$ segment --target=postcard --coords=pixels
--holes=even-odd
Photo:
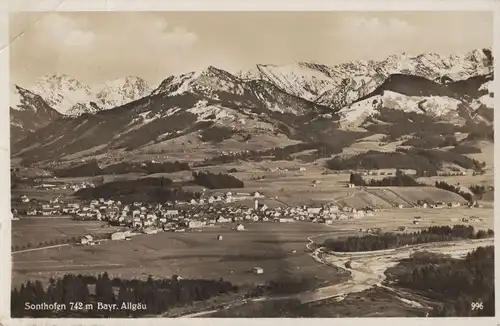
[[[60,10],[17,10],[8,12],[10,183],[10,212],[9,219],[10,249],[4,267],[10,286],[10,318],[44,324],[48,320],[81,319],[100,324],[119,318],[221,318],[336,318],[375,317],[382,323],[388,317],[495,317],[494,232],[494,9],[395,10],[381,1],[376,9],[285,10],[252,9],[172,10],[158,6],[143,10]]]

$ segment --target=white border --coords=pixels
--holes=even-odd
[[[0,121],[4,127],[0,127],[0,170],[4,180],[9,180],[11,174],[7,174],[10,168],[8,99],[9,89],[8,16],[8,11],[451,11],[478,11],[485,10],[494,12],[494,36],[493,52],[495,56],[495,67],[497,67],[500,50],[500,2],[492,0],[343,0],[190,0],[8,0],[0,2],[0,60],[3,73],[0,77],[0,86],[4,91],[0,97],[2,107]],[[333,321],[322,319],[239,319],[219,318],[193,319],[126,319],[113,320],[97,319],[10,319],[11,258],[10,251],[10,213],[10,182],[2,181],[1,186],[0,206],[3,212],[0,222],[0,256],[3,262],[0,272],[0,288],[4,291],[0,297],[0,325],[10,324],[21,325],[89,325],[114,324],[127,325],[139,323],[143,324],[196,325],[208,324],[231,325],[237,324],[242,325],[274,325],[277,321],[295,325],[304,324],[329,325],[333,322],[337,324],[355,326],[359,323],[382,326],[387,322],[386,318],[337,318]],[[471,322],[475,325],[500,325],[500,283],[495,283],[497,317],[493,318],[404,318],[390,318],[395,323],[403,323],[407,325],[431,325],[436,322],[442,325],[448,324],[469,326]],[[497,249],[495,258],[496,264],[496,275],[500,275],[500,255]],[[493,83],[496,90],[500,90],[500,81],[496,77]],[[495,107],[500,107],[500,95],[495,97]],[[496,197],[494,215],[497,216],[498,201]],[[499,144],[500,136],[497,132],[494,143]],[[495,180],[495,188],[500,187],[500,180]],[[497,223],[495,223],[495,233],[500,231]],[[495,245],[498,249],[499,240],[495,237]],[[495,174],[500,168],[495,163]],[[499,123],[498,116],[495,124]]]

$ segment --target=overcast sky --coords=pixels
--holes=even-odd
[[[52,74],[66,74],[89,84],[130,75],[139,76],[156,85],[171,74],[177,74],[199,69],[212,65],[231,71],[248,68],[257,63],[285,64],[300,61],[312,61],[331,65],[357,59],[382,59],[392,53],[419,54],[423,52],[435,52],[445,54],[467,52],[475,48],[492,46],[493,34],[493,16],[491,12],[271,12],[169,12],[109,12],[93,13],[77,12],[59,13],[17,13],[10,16],[10,41],[11,81],[19,84],[28,86],[41,76]]]

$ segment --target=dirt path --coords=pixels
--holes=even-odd
[[[35,251],[40,250],[56,248],[65,246],[69,246],[71,244],[59,244],[61,245],[56,245],[41,247],[37,248],[27,249],[16,251],[11,252],[12,255],[20,253]]]
[[[331,204],[334,204],[340,201],[353,198],[355,196],[360,193],[364,191],[364,189],[362,189],[351,193],[346,196],[339,198],[333,201]]]
[[[393,190],[391,189],[385,189],[385,190],[390,192],[392,193],[398,198],[402,201],[410,206],[410,208],[413,207],[415,207],[415,205],[403,197]]]

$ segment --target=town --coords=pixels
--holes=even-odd
[[[19,199],[22,203],[30,205],[23,214],[14,208],[12,214],[14,219],[26,217],[49,217],[69,218],[80,221],[104,221],[110,225],[123,227],[125,231],[115,232],[109,235],[111,240],[123,240],[137,233],[154,234],[160,231],[171,232],[183,232],[198,231],[205,227],[213,227],[217,224],[232,223],[237,223],[236,230],[244,230],[244,222],[264,222],[287,223],[302,221],[330,225],[337,221],[359,219],[372,216],[380,212],[382,208],[368,206],[361,209],[333,204],[328,204],[309,206],[293,206],[285,205],[269,207],[260,201],[276,200],[280,204],[285,204],[276,198],[269,198],[258,192],[249,193],[241,192],[228,192],[213,196],[202,196],[199,200],[193,199],[188,202],[181,201],[161,203],[149,203],[135,202],[127,204],[111,199],[102,198],[89,201],[66,201],[60,198],[56,198],[47,202],[32,200],[25,195],[21,195]],[[464,206],[459,202],[445,203],[441,201],[431,202],[419,200],[416,207],[434,209],[454,208],[462,206],[469,208],[480,208],[483,206],[475,202]],[[93,235],[88,234],[81,238],[80,244],[93,245],[98,242],[93,240]],[[474,216],[462,221],[472,223],[480,219]],[[413,223],[418,224],[422,217],[415,215]],[[249,201],[253,203],[252,208],[240,203]],[[394,209],[404,209],[403,204],[395,205]],[[354,188],[354,184],[348,184],[348,188]]]

